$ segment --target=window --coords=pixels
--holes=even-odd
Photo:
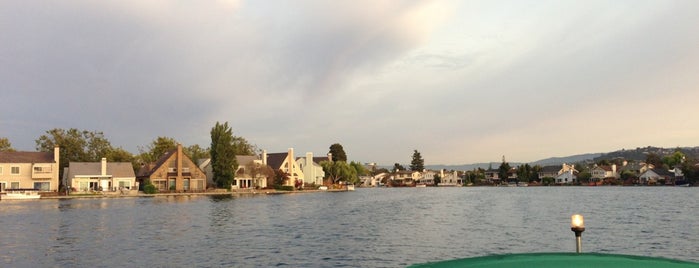
[[[11,174],[14,175],[19,175],[20,173],[20,168],[18,166],[15,166],[11,167]]]
[[[34,169],[34,173],[51,173],[51,167],[46,167],[36,166],[32,169]]]
[[[175,190],[176,188],[176,179],[174,178],[169,178],[169,181],[168,186],[169,190]]]
[[[6,183],[4,182],[0,182],[0,192],[4,192],[6,188]]]
[[[19,182],[11,182],[10,189],[19,189],[20,187],[20,186]]]
[[[185,168],[182,168],[182,172],[185,173],[191,172],[189,171],[191,170],[187,167],[183,167]]]
[[[168,183],[164,180],[154,180],[153,183],[157,190],[162,191],[166,190],[167,188],[166,183]]]
[[[50,191],[50,182],[34,182],[34,189],[36,189],[40,191]]]
[[[183,189],[185,190],[189,190],[190,188],[190,179],[184,179],[183,184]]]
[[[119,181],[118,185],[120,189],[130,189],[131,186],[129,181]]]
[[[196,183],[196,189],[201,190],[205,189],[204,188],[204,180],[197,180]]]

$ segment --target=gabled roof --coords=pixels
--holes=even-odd
[[[541,168],[540,172],[547,173],[557,173],[563,168],[559,165],[554,165],[550,166],[545,166]]]
[[[68,169],[69,173],[68,178],[72,178],[76,176],[95,175],[101,175],[101,162],[70,162]],[[108,162],[106,168],[106,174],[115,177],[135,177],[135,175],[132,164],[129,162]]]
[[[658,168],[652,168],[654,169],[649,169],[651,170],[655,173],[659,175],[659,176],[668,177],[674,177],[675,175],[675,174],[668,171],[664,169]]]
[[[53,152],[0,152],[0,163],[55,163],[54,158]]]
[[[276,169],[280,169],[282,164],[288,156],[288,152],[283,152],[285,153],[271,153],[267,154],[267,163],[271,168]]]
[[[174,154],[176,154],[177,150],[178,149],[174,149],[167,152],[162,156],[154,163],[150,164],[146,164],[143,166],[141,168],[138,172],[137,176],[140,177],[147,177],[151,176],[153,172],[154,172],[158,169]]]
[[[320,162],[325,161],[329,161],[329,159],[326,155],[325,157],[313,157],[313,162],[318,163],[316,164],[320,164]]]
[[[236,155],[236,159],[239,166],[244,166],[249,165],[255,161],[259,159],[256,156],[246,155]]]

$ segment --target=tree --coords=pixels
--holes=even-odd
[[[51,130],[46,131],[46,134],[42,135],[35,141],[37,150],[43,152],[52,152],[55,146],[59,146],[60,150],[60,154],[59,159],[60,163],[59,170],[59,177],[63,177],[63,170],[71,161],[78,162],[97,162],[103,157],[107,157],[113,149],[109,141],[104,136],[102,132],[81,130],[72,128],[68,130],[60,129],[56,128]]]
[[[412,160],[410,166],[411,171],[417,171],[422,172],[424,169],[424,160],[421,155],[417,150],[414,150],[414,152],[412,156]]]
[[[682,153],[680,149],[677,149],[673,154],[666,156],[662,158],[662,162],[669,168],[679,167],[684,161],[685,161],[686,157],[684,153]]]
[[[248,142],[245,138],[236,136],[233,136],[232,141],[233,145],[235,149],[235,154],[238,155],[255,155],[259,150],[256,145],[253,145]]]
[[[508,178],[508,174],[511,168],[508,162],[503,161],[499,167],[498,172],[499,177],[501,180],[502,181],[506,181]]]
[[[0,139],[0,152],[14,152],[15,150],[12,146],[8,138],[3,137],[1,138]]]
[[[332,154],[332,160],[335,161],[347,161],[347,157],[342,145],[338,143],[334,143],[336,144],[332,144],[329,148],[329,153]]]
[[[395,163],[392,171],[395,172],[396,172],[400,170],[406,170],[401,164],[397,163]]]
[[[228,122],[221,124],[217,121],[216,124],[211,130],[211,145],[210,150],[212,171],[214,175],[214,181],[219,188],[224,188],[229,189],[234,179],[234,173],[238,166],[235,156],[235,148],[233,144],[233,138],[232,129],[228,126]]]
[[[434,185],[437,186],[441,183],[441,176],[438,172],[438,174],[435,174],[433,178]]]
[[[518,181],[527,182],[529,182],[531,180],[532,176],[532,167],[528,164],[523,164],[525,165],[520,165],[517,169],[517,175]]]
[[[356,171],[345,162],[343,161],[321,161],[320,164],[323,168],[326,175],[331,181],[334,184],[340,181],[345,181],[349,183],[355,183],[358,179]]]
[[[149,163],[154,162],[157,160],[167,152],[176,149],[178,142],[173,138],[169,137],[159,136],[149,144],[146,148],[140,147],[139,148],[140,153],[139,158],[145,163]]]
[[[359,162],[352,161],[351,163],[350,161],[350,166],[354,169],[357,175],[358,176],[362,176],[367,175],[371,172],[368,170]]]
[[[289,174],[279,169],[275,170],[274,171],[274,176],[269,178],[273,180],[271,184],[275,187],[273,188],[279,188],[283,186],[290,178],[289,179]]]
[[[185,154],[187,154],[194,163],[198,164],[199,160],[201,159],[210,158],[210,152],[209,148],[203,148],[196,144],[184,148],[183,151],[184,149]]]
[[[661,157],[654,153],[649,153],[646,157],[646,164],[651,164],[656,167],[658,167],[658,168],[663,166],[663,163]]]

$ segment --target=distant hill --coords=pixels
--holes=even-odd
[[[686,156],[699,160],[699,147],[686,147],[666,148],[649,146],[647,147],[640,147],[633,149],[623,149],[611,152],[603,153],[591,153],[560,157],[552,157],[528,163],[531,165],[538,165],[542,166],[557,165],[564,163],[596,162],[602,160],[611,160],[621,158],[627,160],[644,161],[649,153],[653,153],[662,157],[673,153],[678,149],[682,151]],[[489,163],[480,163],[457,165],[426,165],[426,169],[437,170],[441,169],[452,170],[471,170],[478,168],[488,169],[489,167],[498,168],[501,162],[491,162]],[[510,166],[515,167],[524,163],[509,162]]]

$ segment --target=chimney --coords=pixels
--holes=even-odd
[[[107,159],[105,158],[101,158],[101,174],[102,176],[106,176],[107,174]]]
[[[444,169],[441,169],[440,172],[440,178],[444,178]]]
[[[611,175],[616,176],[616,172],[617,170],[616,164],[612,164],[612,170],[613,174]]]
[[[58,178],[59,177],[60,161],[60,147],[57,145],[55,145],[54,148],[54,154],[55,168],[52,168],[54,178]],[[64,182],[63,181],[64,185],[66,184],[65,180]]]
[[[178,143],[177,146],[177,162],[176,166],[177,172],[177,177],[180,178],[182,177],[183,151],[182,145]]]
[[[328,161],[332,162],[332,153],[328,153],[327,155],[328,157]]]
[[[313,161],[313,153],[311,152],[307,152],[306,155],[306,165],[312,165]]]
[[[263,150],[262,153],[262,163],[263,165],[267,165],[267,154],[266,150]]]

